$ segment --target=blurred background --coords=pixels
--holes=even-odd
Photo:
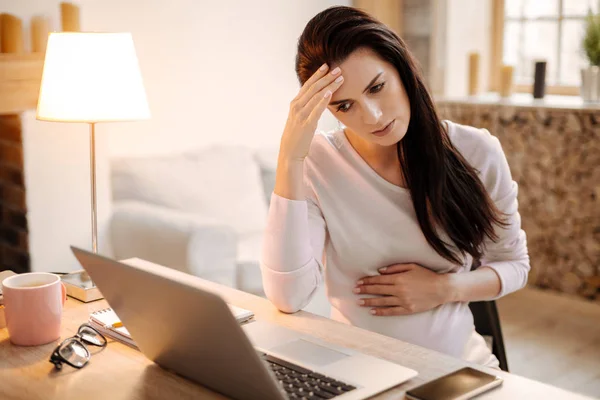
[[[317,13],[335,4],[364,8],[399,33],[417,58],[442,118],[487,129],[500,139],[517,182],[523,226],[528,235],[532,269],[528,288],[498,301],[511,371],[582,393],[600,395],[600,252],[600,220],[598,201],[600,194],[600,71],[600,29],[598,0],[218,0],[85,0],[62,3],[57,0],[0,0],[0,217],[0,270],[69,272],[80,268],[69,250],[69,245],[90,248],[89,136],[87,124],[38,122],[35,112],[45,44],[34,41],[49,31],[73,30],[132,33],[152,117],[146,121],[97,124],[96,133],[99,252],[120,259],[139,257],[263,296],[258,260],[269,199],[273,187],[279,141],[291,100],[300,88],[293,69],[297,40],[306,23]],[[308,310],[328,316],[328,302],[321,291]],[[321,130],[335,129],[337,122],[327,111],[318,125]],[[32,29],[36,18],[42,28]]]

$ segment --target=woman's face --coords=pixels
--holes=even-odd
[[[399,142],[404,136],[407,130],[410,118],[410,104],[402,82],[397,71],[393,65],[383,60],[372,50],[368,48],[361,48],[353,52],[344,62],[339,65],[344,82],[338,90],[334,92],[328,107],[332,114],[348,128],[351,132],[367,142],[382,146],[391,146]]]

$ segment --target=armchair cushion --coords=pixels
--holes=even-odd
[[[241,290],[258,295],[264,296],[262,281],[262,277],[259,263],[262,244],[263,232],[255,234],[247,235],[238,237],[237,250],[237,261],[236,286]]]
[[[235,284],[237,249],[237,236],[231,228],[218,223],[214,219],[140,202],[129,201],[115,204],[110,225],[110,235],[115,256],[118,259],[137,257],[230,286]]]
[[[270,203],[271,195],[275,185],[275,181],[278,157],[279,149],[277,148],[261,148],[255,152],[254,157],[259,166],[262,180],[262,186],[264,193],[266,205]]]
[[[113,160],[112,167],[113,201],[117,202],[125,200],[136,200],[198,215],[209,215],[218,222],[232,227],[237,234],[247,234],[260,232],[264,229],[267,213],[267,205],[264,199],[263,187],[259,168],[250,149],[240,146],[226,146],[217,145],[177,155],[148,157],[120,158]]]

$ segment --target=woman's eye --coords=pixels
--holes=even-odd
[[[380,91],[381,91],[385,84],[384,82],[383,82],[379,84],[372,87],[371,86],[370,93],[376,93]]]
[[[347,112],[350,108],[350,104],[348,103],[344,103],[340,105],[339,105],[337,109],[338,112]]]
[[[380,83],[380,84],[373,86],[369,89],[369,93],[373,94],[377,93],[381,91],[385,85],[385,82]],[[351,103],[344,103],[340,105],[339,105],[337,109],[338,112],[345,112],[349,111],[351,107]]]

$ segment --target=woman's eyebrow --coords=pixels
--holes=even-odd
[[[373,78],[364,90],[363,93],[367,91],[382,74],[384,72],[380,72]],[[349,101],[349,99],[342,99],[344,100],[339,100],[329,103],[330,106],[332,106],[343,103]]]

